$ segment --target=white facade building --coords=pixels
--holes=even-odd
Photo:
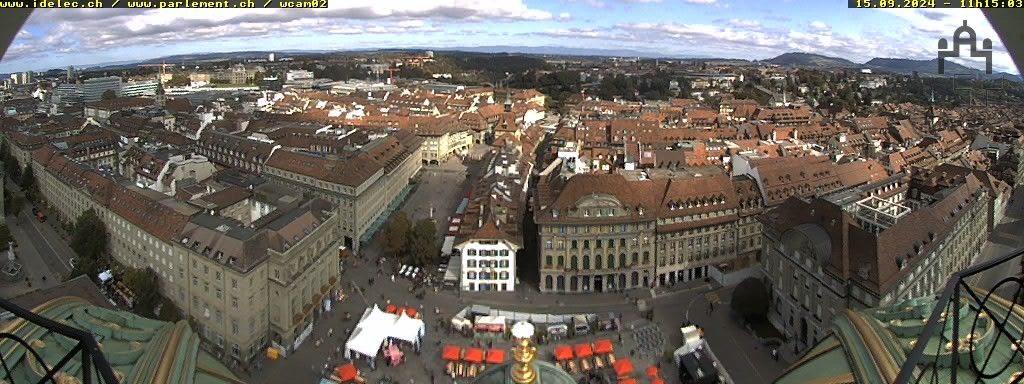
[[[508,239],[497,239],[471,238],[455,246],[461,252],[461,278],[460,289],[464,291],[506,291],[510,292],[515,290],[515,253],[522,247]],[[493,229],[497,235],[500,231],[494,223],[483,226],[478,234],[483,235]]]

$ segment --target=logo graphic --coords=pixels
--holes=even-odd
[[[950,51],[948,39],[944,38],[939,39],[938,44],[938,74],[944,74],[945,57],[960,57],[960,45],[970,45],[970,57],[982,57],[986,59],[986,74],[992,74],[992,40],[987,38],[982,41],[982,51],[977,48],[977,37],[975,31],[967,25],[967,21],[964,20],[963,25],[955,30],[953,36],[953,46]],[[962,36],[966,32],[966,37]]]

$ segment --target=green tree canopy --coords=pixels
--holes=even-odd
[[[34,200],[37,195],[37,187],[33,167],[30,165],[26,166],[24,171],[21,175],[20,184],[25,194],[30,200]]]
[[[762,318],[768,313],[770,298],[767,289],[764,284],[760,279],[752,278],[747,278],[739,283],[734,290],[730,304],[732,309],[745,319]]]
[[[5,224],[0,224],[0,251],[5,251],[9,248],[9,244],[13,239],[9,229]]]
[[[89,209],[81,214],[77,219],[74,226],[70,246],[79,257],[79,264],[84,265],[90,263],[97,264],[102,259],[106,252],[109,239],[109,235],[105,225],[93,209]],[[92,275],[93,270],[86,270],[85,272]]]
[[[435,225],[431,219],[423,219],[416,223],[410,236],[407,257],[407,263],[415,265],[430,265],[436,263],[440,252],[436,239],[436,229]]]
[[[23,194],[19,192],[15,193],[10,191],[4,191],[4,195],[5,201],[4,207],[7,214],[16,215],[20,212],[23,207],[25,202],[25,198]]]
[[[112,90],[107,90],[103,92],[102,97],[103,100],[109,100],[113,99],[117,97],[116,93]]]
[[[407,251],[412,225],[405,213],[401,211],[397,211],[391,217],[384,229],[382,240],[384,249],[389,252],[392,256],[398,256]]]
[[[191,81],[188,75],[183,73],[173,73],[171,79],[165,82],[165,85],[169,87],[182,87],[190,85]]]
[[[160,284],[156,272],[149,268],[133,269],[129,268],[122,276],[124,282],[132,291],[136,296],[137,301],[136,305],[140,306],[139,310],[143,313],[150,316],[157,315],[153,312],[162,301],[162,297],[160,294]]]

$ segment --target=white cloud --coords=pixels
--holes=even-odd
[[[41,50],[32,47],[7,50],[4,61],[16,60],[47,52],[79,52],[137,46],[160,46],[199,41],[211,42],[217,39],[228,39],[298,35],[373,33],[436,32],[439,28],[430,26],[431,22],[440,22],[447,26],[453,23],[554,20],[555,16],[550,12],[529,6],[522,0],[429,0],[392,2],[373,0],[349,0],[331,3],[328,9],[222,9],[197,11],[185,9],[105,9],[101,11],[86,9],[41,9],[33,12],[26,24],[40,32],[37,42],[46,45]],[[32,37],[28,32],[19,33],[19,38],[28,39]]]
[[[589,6],[596,8],[603,8],[607,5],[604,1],[600,0],[567,0],[568,2],[573,3],[580,2]]]
[[[563,12],[558,15],[558,20],[561,21],[566,21],[571,20],[571,14],[567,12]]]
[[[826,31],[831,29],[831,27],[825,23],[820,21],[814,21],[809,24],[809,26],[811,30],[822,31]]]
[[[879,10],[883,12],[897,17],[907,22],[907,27],[900,31],[900,38],[899,45],[908,46],[922,47],[913,58],[920,59],[929,59],[937,57],[938,41],[941,38],[951,39],[954,31],[966,22],[975,32],[980,44],[980,40],[987,38],[991,39],[993,49],[992,62],[994,71],[1002,71],[1016,74],[1017,71],[1011,56],[1007,53],[1005,46],[982,12],[976,9],[931,9],[927,10]],[[966,57],[967,64],[976,68],[984,68],[984,59]]]
[[[684,0],[684,2],[691,4],[714,4],[718,2],[718,0]]]

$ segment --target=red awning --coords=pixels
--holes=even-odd
[[[597,340],[594,344],[594,352],[598,354],[609,354],[613,353],[613,346],[611,341],[607,339]]]
[[[645,372],[648,377],[652,377],[653,378],[658,376],[658,368],[655,366],[649,366],[646,370]]]
[[[484,359],[484,353],[482,349],[478,348],[468,348],[463,359],[464,361],[475,364],[481,363]]]
[[[386,306],[385,312],[395,314],[393,313],[397,313],[397,306],[393,304],[390,304]]]
[[[556,361],[569,360],[573,358],[573,353],[571,348],[567,345],[557,345],[554,350],[554,356]]]
[[[663,380],[660,378],[654,378],[651,383],[654,384],[664,384],[664,380]]]
[[[633,367],[631,361],[627,358],[623,358],[618,360],[614,363],[614,370],[617,376],[621,377],[629,374],[633,372]]]
[[[349,363],[336,367],[336,375],[343,381],[348,381],[353,380],[357,377],[358,373],[357,369],[353,363]]]
[[[593,355],[593,351],[590,344],[586,343],[576,344],[575,347],[576,358],[584,358],[589,357]]]
[[[501,349],[489,349],[487,353],[486,362],[489,364],[500,364],[504,363],[505,355],[505,351]]]
[[[456,361],[460,360],[461,356],[461,350],[459,347],[450,345],[445,345],[442,354],[442,358],[447,361]]]

